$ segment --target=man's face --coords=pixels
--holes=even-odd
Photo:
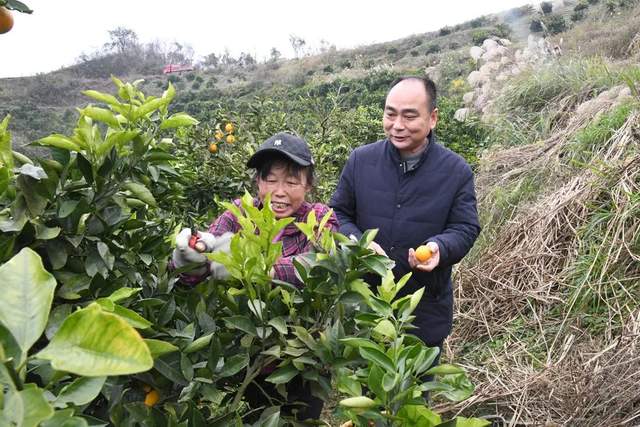
[[[386,99],[383,121],[383,126],[385,133],[391,142],[401,153],[409,155],[417,153],[426,145],[429,132],[435,127],[437,120],[437,108],[430,112],[427,106],[430,102],[423,83],[418,80],[407,79],[400,82],[391,89]]]

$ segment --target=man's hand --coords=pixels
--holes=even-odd
[[[408,254],[408,261],[411,268],[421,271],[430,272],[439,265],[440,257],[438,244],[434,242],[428,242],[427,245],[431,251],[431,256],[426,262],[420,263],[416,258],[414,249],[410,247]]]
[[[388,256],[382,247],[374,241],[372,241],[367,248],[375,252],[376,254],[388,257]]]

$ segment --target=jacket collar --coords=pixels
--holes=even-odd
[[[416,165],[416,169],[423,163],[431,150],[432,146],[436,143],[435,129],[432,129],[430,133],[427,136],[427,143],[426,147]],[[390,154],[394,162],[397,163],[402,162],[401,157],[398,149],[392,144],[387,137],[385,140],[386,149]]]

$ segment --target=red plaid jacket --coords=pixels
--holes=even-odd
[[[319,222],[331,208],[321,203],[311,203],[304,201],[294,216],[294,222],[286,226],[276,239],[282,242],[282,255],[274,265],[275,277],[273,278],[297,285],[301,284],[295,273],[295,268],[293,264],[293,258],[297,255],[310,251],[312,245],[307,240],[305,235],[296,227],[295,222],[305,222],[309,213],[313,211]],[[216,237],[228,232],[235,233],[239,231],[240,225],[236,217],[229,211],[224,211],[210,226],[208,231]],[[181,278],[184,283],[195,284],[202,280],[207,276],[190,276],[182,273]],[[325,227],[333,231],[338,231],[338,220],[333,212]],[[261,202],[254,197],[254,206],[261,207]],[[241,206],[241,201],[238,199],[233,202],[236,206]]]

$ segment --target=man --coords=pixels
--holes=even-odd
[[[355,149],[350,155],[330,204],[335,211],[343,234],[359,237],[365,229],[380,229],[370,249],[395,261],[394,276],[398,279],[408,272],[414,273],[399,295],[405,295],[425,286],[425,295],[415,311],[415,332],[427,345],[440,347],[451,330],[453,313],[452,266],[463,258],[471,248],[480,231],[472,172],[468,164],[458,155],[436,143],[434,132],[438,116],[435,84],[429,78],[415,77],[403,77],[394,82],[386,98],[383,121],[386,139]],[[416,260],[414,248],[427,243],[433,255],[423,264]]]

